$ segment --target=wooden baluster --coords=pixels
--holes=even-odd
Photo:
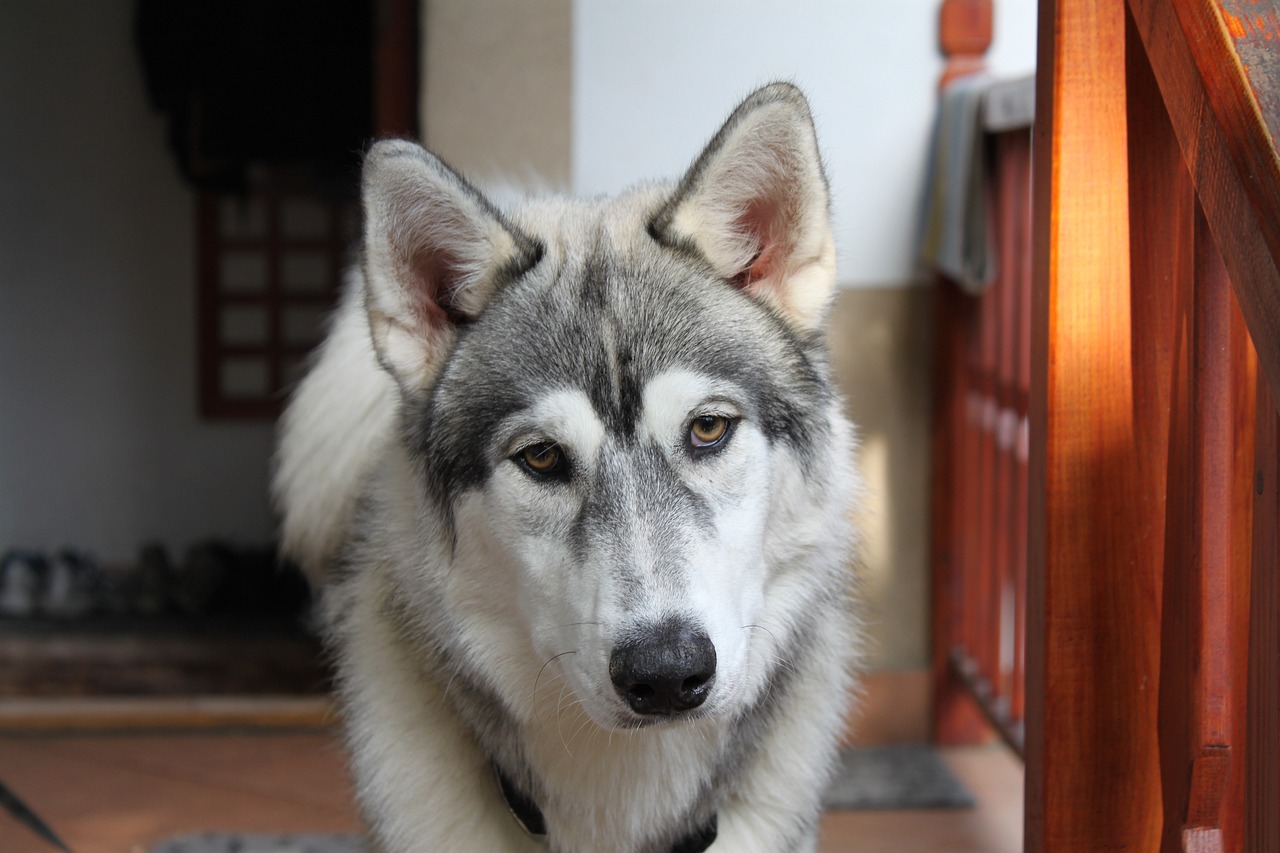
[[[998,172],[996,204],[999,253],[999,326],[1001,330],[997,363],[996,424],[997,462],[995,508],[995,583],[993,591],[997,646],[992,677],[1000,709],[1008,720],[1011,713],[1012,684],[1016,663],[1013,648],[1016,642],[1013,613],[1015,520],[1018,468],[1016,460],[1016,407],[1017,355],[1020,333],[1018,326],[1020,233],[1024,228],[1025,211],[1020,203],[1018,188],[1021,183],[1019,171],[1028,167],[1016,154],[1021,139],[1014,134],[1003,134],[996,142]]]
[[[1030,414],[1032,424],[1028,654],[1026,849],[1032,853],[1074,853],[1103,850],[1147,853],[1158,844],[1161,810],[1156,735],[1160,574],[1152,543],[1162,536],[1161,489],[1147,463],[1153,454],[1144,439],[1157,430],[1130,322],[1130,243],[1125,96],[1125,6],[1112,0],[1041,2],[1035,150],[1033,363]]]
[[[1223,805],[1230,784],[1232,755],[1232,629],[1233,591],[1237,581],[1233,569],[1234,513],[1248,511],[1235,503],[1234,381],[1244,377],[1232,364],[1230,282],[1198,208],[1195,217],[1195,274],[1190,313],[1182,313],[1170,435],[1160,695],[1160,733],[1164,819],[1162,850],[1171,853],[1193,850],[1214,853],[1224,850]]]
[[[1018,560],[1015,578],[1015,654],[1016,658],[1013,714],[1020,723],[1025,720],[1025,701],[1028,537],[1029,451],[1028,400],[1031,376],[1032,326],[1032,271],[1031,220],[1032,168],[1030,133],[1020,146],[1022,164],[1018,193],[1021,203],[1020,220],[1023,224],[1019,234],[1021,245],[1019,260],[1019,341],[1017,383],[1017,411],[1019,420],[1015,454],[1018,461],[1018,493],[1016,505],[1016,535],[1014,551]]]
[[[971,433],[966,408],[971,391],[965,342],[974,332],[974,301],[949,282],[939,280],[935,288],[936,328],[932,455],[931,543],[932,590],[934,711],[933,736],[940,744],[955,745],[979,742],[987,737],[987,726],[952,669],[952,650],[964,640],[966,549],[970,543],[967,513],[972,504],[966,461]]]
[[[1255,452],[1257,415],[1256,410],[1257,358],[1238,299],[1232,288],[1228,296],[1232,399],[1230,403],[1232,418],[1230,427],[1234,450],[1231,499],[1231,599],[1229,616],[1231,655],[1229,674],[1232,695],[1230,720],[1233,755],[1229,785],[1221,810],[1224,850],[1245,850],[1245,798],[1248,758],[1247,746],[1249,643],[1248,630],[1250,615]],[[1273,810],[1280,814],[1280,801],[1275,801]],[[1223,261],[1217,252],[1217,262]]]
[[[931,540],[934,710],[933,733],[937,743],[955,745],[989,740],[989,728],[954,672],[952,651],[973,639],[972,573],[977,564],[973,522],[975,476],[974,455],[978,437],[969,418],[970,401],[977,390],[972,380],[970,345],[978,331],[975,301],[941,278],[935,285],[935,375],[932,457]],[[982,57],[991,43],[992,0],[943,0],[939,15],[939,46],[947,62],[940,85],[956,77],[982,69]]]
[[[1280,848],[1280,675],[1276,667],[1280,656],[1280,418],[1269,385],[1260,370],[1257,386],[1257,415],[1256,456],[1248,678],[1248,726],[1246,746],[1247,763],[1245,853],[1272,853]]]
[[[997,495],[998,483],[998,454],[996,430],[998,407],[998,357],[1001,336],[1000,303],[1003,282],[998,277],[979,298],[980,328],[975,356],[978,385],[976,427],[979,438],[976,460],[978,488],[974,503],[975,518],[976,560],[969,582],[972,590],[972,608],[968,615],[973,627],[971,644],[968,650],[976,674],[985,681],[988,691],[998,690],[999,650],[998,564],[997,553],[999,536]]]

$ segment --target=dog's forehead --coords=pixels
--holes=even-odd
[[[659,245],[647,231],[647,224],[663,195],[655,189],[644,189],[611,200],[579,202],[559,200],[537,202],[513,218],[547,247],[537,266],[499,292],[456,353],[472,378],[480,372],[504,374],[514,385],[586,387],[600,408],[616,409],[638,401],[644,382],[676,365],[711,375],[738,374],[750,358],[737,345],[745,334],[757,340],[756,355],[771,349],[770,339],[777,336],[760,311],[732,287],[716,278],[701,259]]]
[[[653,242],[647,231],[649,223],[664,203],[671,189],[668,185],[657,183],[637,185],[613,197],[579,198],[557,196],[528,198],[510,207],[507,212],[511,220],[528,234],[541,242],[553,263],[570,261],[583,255],[586,251],[603,249],[621,254],[641,253]]]

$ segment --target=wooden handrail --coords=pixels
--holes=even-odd
[[[1212,232],[1225,261],[1274,399],[1280,399],[1280,152],[1280,79],[1274,52],[1280,51],[1280,4],[1275,0],[1129,0],[1128,4]]]

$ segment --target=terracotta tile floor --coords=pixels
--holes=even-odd
[[[51,824],[76,853],[143,853],[155,841],[177,834],[215,829],[266,832],[352,832],[358,828],[338,742],[329,734],[276,732],[265,734],[157,734],[0,736],[0,776]],[[822,853],[912,853],[916,851],[946,851],[950,853],[1013,853],[1021,848],[1022,771],[1016,760],[997,747],[947,751],[946,758],[981,803],[976,810],[833,813],[825,817]],[[48,848],[0,812],[0,850],[4,853],[50,853]]]

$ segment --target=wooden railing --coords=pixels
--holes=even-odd
[[[1030,331],[1025,753],[1027,764],[1026,839],[1029,851],[1280,851],[1280,413],[1280,135],[1280,11],[1275,0],[1043,0],[1041,10],[1033,178]],[[980,717],[966,708],[955,646],[979,663],[972,682],[1000,696],[999,669],[990,670],[989,630],[963,624],[991,608],[991,593],[961,592],[960,625],[939,623],[939,735],[973,735]],[[943,335],[972,336],[984,309],[950,312],[945,289],[938,298]],[[983,535],[951,519],[962,539],[934,543],[935,568],[961,568],[964,537]],[[980,565],[1018,544],[977,547]],[[939,575],[953,593],[972,580]],[[954,487],[958,465],[936,485]]]
[[[1020,754],[1024,744],[1027,533],[1029,424],[1031,265],[1030,261],[1031,139],[1029,115],[1022,124],[985,134],[985,148],[976,155],[992,160],[986,188],[995,252],[995,277],[977,294],[940,274],[936,281],[935,400],[934,404],[932,534],[935,715],[935,738],[943,744],[964,744],[984,739],[992,729]],[[990,3],[944,3],[940,41],[949,61],[943,75],[943,86],[983,69],[980,59],[991,39]]]
[[[995,222],[996,277],[980,295],[970,295],[943,277],[936,286],[936,384],[933,465],[935,487],[932,509],[934,585],[935,732],[939,742],[954,744],[978,741],[990,725],[1020,754],[1024,743],[1028,464],[1029,454],[1028,393],[1030,378],[1030,130],[1001,132],[991,140],[997,166],[989,189]]]

